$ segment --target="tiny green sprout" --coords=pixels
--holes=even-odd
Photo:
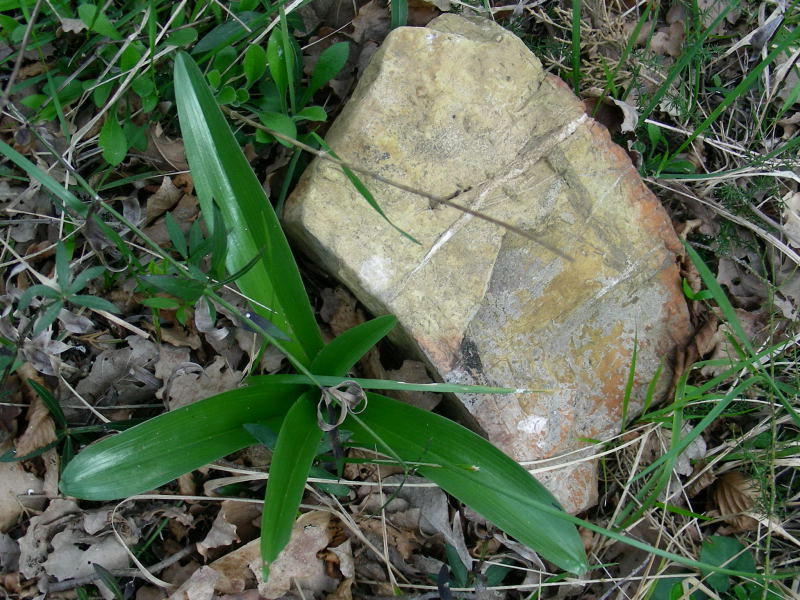
[[[27,309],[35,298],[41,298],[41,310],[33,330],[33,336],[37,335],[49,327],[58,317],[65,304],[69,303],[94,310],[115,313],[120,313],[119,309],[112,303],[102,298],[83,294],[79,294],[90,282],[105,273],[105,268],[101,266],[91,267],[83,271],[73,278],[70,276],[69,259],[65,245],[59,241],[56,247],[56,279],[55,286],[52,282],[34,285],[27,289],[20,298],[17,307],[17,312],[21,313]]]

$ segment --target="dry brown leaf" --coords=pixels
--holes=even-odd
[[[209,566],[215,570],[220,576],[216,584],[216,591],[225,594],[231,594],[243,591],[249,585],[254,584],[256,580],[255,576],[248,566],[250,564],[260,560],[260,539],[255,539],[243,546],[212,562]]]
[[[17,524],[19,518],[27,508],[42,508],[42,506],[29,506],[32,494],[39,494],[43,488],[43,481],[31,473],[26,472],[20,462],[5,462],[0,464],[0,532],[7,531]],[[9,445],[2,445],[0,449],[1,454],[9,449]],[[37,503],[41,503],[42,499],[37,498]]]
[[[328,546],[330,539],[328,529],[331,518],[330,512],[322,511],[312,511],[302,515],[295,523],[289,543],[270,566],[270,577],[266,583],[261,580],[262,561],[260,556],[250,563],[250,569],[255,573],[259,583],[258,588],[261,595],[267,598],[278,598],[296,586],[310,594],[329,593],[336,589],[339,582],[325,574],[324,562],[316,555]]]
[[[713,497],[723,519],[740,531],[752,530],[756,528],[758,524],[756,520],[742,513],[752,510],[756,505],[759,495],[758,487],[755,481],[738,471],[731,471],[719,476],[713,490]]]
[[[249,541],[255,537],[257,531],[252,522],[259,517],[261,510],[259,505],[228,500],[222,502],[222,503],[210,530],[204,539],[197,544],[198,552],[205,558],[209,558],[209,550],[229,546],[242,540]]]
[[[387,5],[381,3],[377,0],[371,0],[359,9],[358,13],[352,22],[353,31],[349,36],[359,44],[369,40],[381,43],[388,34],[390,29],[390,15]]]
[[[783,221],[783,230],[794,247],[800,249],[800,192],[788,192],[782,199],[784,208],[782,213]],[[796,114],[800,117],[800,112]]]
[[[652,38],[650,47],[653,52],[659,55],[668,55],[675,58],[681,55],[685,37],[684,28],[684,23],[681,21],[676,21],[666,27],[659,28]]]
[[[149,143],[148,148],[145,154],[153,158],[161,158],[176,170],[181,171],[187,171],[189,167],[185,157],[185,153],[184,146],[181,140],[174,140],[164,135],[161,125],[158,123],[149,130]]]
[[[181,198],[184,194],[182,190],[175,186],[171,178],[164,176],[162,180],[161,184],[158,190],[147,199],[146,210],[146,223],[150,223],[165,212],[171,209]]]
[[[127,336],[128,347],[105,350],[96,358],[89,375],[82,379],[75,387],[79,395],[91,403],[103,396],[108,402],[105,406],[112,405],[119,399],[124,399],[124,404],[131,404],[149,399],[159,386],[159,382],[150,372],[158,357],[158,347],[152,342],[136,336]]]
[[[210,600],[214,595],[215,586],[219,578],[219,574],[209,566],[203,566],[198,569],[170,596],[170,600]]]
[[[229,368],[222,357],[216,355],[212,364],[204,368],[197,365],[197,369],[185,369],[185,372],[173,376],[165,392],[170,410],[174,410],[215,394],[221,393],[238,387],[244,375],[242,372]]]
[[[782,140],[789,140],[793,138],[800,124],[800,112],[796,112],[789,117],[782,119],[777,122],[783,129]],[[800,236],[796,239],[800,240]],[[800,245],[799,241],[797,245]]]
[[[692,475],[693,480],[686,488],[687,494],[691,499],[697,495],[716,481],[716,476],[712,469],[706,468],[708,463],[704,460],[700,460],[695,463]],[[697,476],[699,472],[701,474]]]
[[[196,196],[187,195],[183,195],[174,207],[172,211],[172,215],[184,233],[188,231],[192,223],[196,218],[199,213],[199,208]],[[152,224],[144,229],[144,233],[154,242],[161,246],[166,246],[171,244],[170,238],[166,226],[166,222],[165,218],[159,218]]]
[[[51,443],[56,440],[55,425],[49,411],[44,403],[28,382],[29,378],[46,389],[43,381],[29,363],[24,363],[19,370],[24,396],[29,400],[29,406],[26,417],[27,426],[24,432],[16,442],[17,456],[24,456]]]

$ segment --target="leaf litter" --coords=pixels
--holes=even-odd
[[[534,571],[545,568],[534,554],[488,528],[476,534],[477,516],[450,504],[444,494],[389,466],[350,464],[344,476],[362,484],[351,487],[342,518],[317,509],[292,532],[295,545],[285,567],[272,566],[284,574],[308,571],[307,593],[324,592],[333,598],[351,598],[354,576],[375,581],[372,592],[393,595],[395,582],[433,574],[445,563],[444,542],[454,547],[463,564],[480,564],[483,555],[475,550],[482,545],[524,569],[523,586],[541,583]],[[166,326],[151,329],[150,340],[128,335],[97,321],[92,314],[63,309],[54,328],[21,340],[23,358],[48,380],[62,405],[86,419],[71,391],[52,377],[64,376],[88,403],[112,410],[121,404],[147,406],[154,396],[174,408],[209,394],[208,387],[233,388],[255,364],[270,373],[282,368],[282,358],[271,346],[262,352],[260,341],[221,310],[213,322],[208,306],[200,305],[185,326],[177,322],[174,312],[162,311]],[[187,511],[170,517],[164,548],[173,551],[193,537],[199,554],[214,561],[207,567],[194,560],[170,567],[163,578],[182,586],[171,597],[207,598],[219,593],[244,598],[255,597],[260,569],[256,547],[245,533],[249,517],[239,520],[233,507],[240,506],[246,515],[256,515],[254,505],[225,500],[205,537],[192,534],[193,518]],[[16,569],[46,590],[47,580],[75,577],[110,538],[107,507],[89,513],[67,501],[52,498],[45,512],[26,520],[27,532],[12,528],[15,538],[0,533],[0,563]],[[718,277],[733,299],[738,317],[757,341],[767,316],[760,309],[768,295],[767,284],[777,285],[774,302],[785,318],[796,319],[800,294],[796,264],[777,251],[768,256],[769,265],[741,246],[718,262]],[[340,35],[352,42],[350,62],[329,88],[342,100],[389,30],[389,7],[374,0],[351,7],[328,2],[327,11],[312,4],[321,38],[351,22]],[[165,248],[170,244],[164,213],[171,210],[184,233],[199,214],[190,185],[173,176],[161,176],[139,190],[144,203],[132,195],[121,199],[123,212],[135,222],[145,221],[148,234]],[[35,183],[26,188],[0,180],[0,205],[12,222],[7,228],[19,251],[43,252],[36,260],[47,261],[55,232],[50,202]],[[752,481],[735,470],[717,476],[709,469],[714,481],[710,488],[721,515],[729,515],[731,528],[749,529],[736,520],[736,515],[752,509]],[[678,4],[670,7],[664,20],[644,24],[655,32],[646,50],[670,65],[684,49],[684,17]],[[696,318],[705,320],[693,348],[699,358],[735,358],[721,315],[694,304]],[[149,146],[142,159],[160,169],[182,171],[187,168],[181,140],[168,138],[159,123],[148,130]],[[383,348],[359,366],[367,375],[428,382],[423,364],[403,358],[401,362]],[[31,398],[26,414],[12,417],[23,425],[22,447],[35,446],[52,437],[52,423]],[[320,315],[334,334],[365,320],[359,308],[345,299],[324,318],[326,297],[323,289]],[[797,189],[786,191],[782,210],[776,216],[791,246],[799,248]],[[11,464],[22,477],[11,493],[15,501],[29,489],[44,490],[45,465]],[[677,471],[683,479],[693,476],[709,451],[702,437],[678,458]],[[140,507],[124,511],[125,530],[138,533],[158,520],[159,512]],[[615,43],[612,36],[582,36],[597,45],[587,49],[614,61],[627,39]],[[785,102],[797,72],[785,67],[774,80],[771,93]],[[413,0],[409,5],[409,22],[420,25],[447,5],[439,2],[437,9]],[[701,216],[700,229],[717,237],[721,220],[715,211],[695,209],[692,214]],[[29,322],[23,317],[12,328],[6,313],[0,320],[0,335],[18,341]],[[47,151],[22,127],[14,134],[20,149]],[[736,35],[737,14],[731,11],[719,25],[717,35]],[[699,3],[708,26],[725,3],[709,0]],[[627,550],[621,554],[633,575],[646,556]],[[183,479],[181,490],[195,489],[208,475],[200,470]],[[127,315],[141,310],[129,285],[113,291],[128,296]],[[63,181],[67,174],[45,154],[37,161]],[[786,140],[792,138],[798,114],[779,120]],[[610,98],[623,112],[628,129],[637,115],[624,112],[635,104],[635,92],[624,106]],[[655,544],[661,543],[653,529],[643,526],[632,532]],[[268,594],[300,595],[296,588],[283,583]],[[55,128],[46,135],[62,151],[67,145]],[[309,66],[327,42],[305,50]],[[164,598],[164,591],[141,587],[142,597]],[[250,469],[255,463],[243,453],[231,459]],[[80,31],[82,22],[62,19],[63,29]],[[200,502],[190,506],[194,516],[211,512]],[[111,570],[128,566],[127,557],[104,565]],[[658,71],[644,67],[645,80],[658,80]],[[651,452],[654,458],[668,446],[662,438]],[[24,505],[33,514],[42,510],[42,503]],[[665,114],[679,116],[675,108],[664,102]],[[25,539],[25,552],[17,554],[14,544]],[[6,283],[5,296],[21,292]],[[533,15],[537,6],[524,7],[524,15]],[[426,406],[434,399],[420,398],[414,402]],[[36,556],[39,571],[32,570],[31,556]],[[110,240],[100,237],[107,249],[114,250]],[[357,529],[343,535],[344,523]],[[27,53],[27,60],[38,60],[36,53]],[[673,91],[686,83],[677,78]],[[126,407],[125,415],[142,414]],[[350,458],[372,458],[369,452]],[[384,353],[395,363],[386,366]],[[266,469],[268,459],[254,468]],[[118,546],[107,557],[116,559]],[[43,47],[45,57],[55,50]]]

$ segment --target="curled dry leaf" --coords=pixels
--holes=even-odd
[[[270,567],[270,577],[266,583],[261,580],[262,561],[260,556],[249,565],[259,580],[259,593],[266,598],[277,598],[282,596],[296,585],[302,590],[311,594],[330,593],[338,587],[338,581],[326,575],[324,562],[318,557],[318,553],[326,548],[330,544],[329,529],[331,514],[325,511],[311,511],[298,518],[293,528],[290,541]]]
[[[745,513],[755,508],[759,493],[758,487],[754,480],[737,471],[730,471],[720,476],[713,489],[713,498],[717,505],[722,518],[740,531],[752,530],[756,528],[758,524],[756,520]]]
[[[232,545],[241,541],[250,541],[257,536],[257,530],[252,523],[260,517],[261,507],[256,504],[226,500],[221,503],[220,509],[209,532],[203,540],[197,544],[197,548],[201,555],[208,559],[210,549],[214,549]]]
[[[48,409],[42,400],[29,384],[29,380],[33,380],[40,385],[44,386],[44,382],[34,370],[30,364],[26,363],[20,367],[19,371],[23,387],[23,392],[29,402],[29,408],[26,416],[27,426],[24,432],[16,442],[17,456],[24,456],[56,440],[55,425]]]
[[[659,28],[652,38],[650,47],[653,52],[660,55],[666,55],[675,58],[681,54],[685,37],[684,28],[684,23],[681,21],[676,21],[666,27]]]
[[[183,143],[179,140],[174,140],[164,135],[161,125],[158,123],[149,130],[149,143],[148,148],[145,154],[156,159],[162,159],[176,170],[181,171],[187,171],[189,167],[185,157],[185,152]]]
[[[180,199],[184,194],[173,182],[171,178],[164,176],[162,180],[161,184],[157,191],[150,196],[147,200],[146,211],[146,222],[151,223],[155,218],[159,217],[165,212],[171,209]]]
[[[352,22],[353,32],[349,35],[355,42],[360,43],[370,40],[381,43],[388,34],[390,30],[390,15],[387,5],[381,3],[376,0],[371,0],[359,9],[358,13]]]
[[[129,347],[105,350],[96,359],[89,374],[77,384],[76,390],[83,398],[92,403],[103,397],[106,406],[112,405],[118,400],[122,400],[124,404],[132,404],[149,399],[159,386],[159,382],[150,372],[158,357],[158,350],[156,344],[137,336],[130,336],[126,338]]]
[[[783,222],[783,231],[789,239],[792,245],[800,250],[800,192],[789,192],[782,199],[784,208],[782,212]],[[797,113],[797,121],[800,122],[800,113]]]

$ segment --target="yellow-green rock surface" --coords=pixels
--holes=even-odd
[[[302,249],[344,282],[374,314],[394,313],[399,319],[398,342],[422,357],[443,381],[497,385],[549,391],[508,396],[461,396],[463,416],[511,456],[522,462],[562,455],[586,446],[585,439],[602,439],[619,432],[624,392],[636,339],[638,348],[632,415],[660,362],[665,360],[659,391],[670,381],[672,353],[689,338],[688,314],[682,298],[675,252],[681,249],[665,211],[640,179],[625,152],[611,141],[605,129],[584,113],[582,105],[561,80],[542,71],[541,64],[518,38],[490,21],[443,14],[426,27],[393,30],[367,68],[353,96],[328,133],[327,142],[345,160],[389,179],[443,197],[462,190],[453,200],[534,234],[541,244],[453,208],[432,206],[429,200],[367,177],[362,178],[392,221],[422,243],[417,246],[401,236],[366,203],[335,165],[318,159],[309,167],[286,207],[286,227]],[[583,461],[540,476],[568,511],[578,512],[596,501],[595,465],[583,452],[570,457]]]

